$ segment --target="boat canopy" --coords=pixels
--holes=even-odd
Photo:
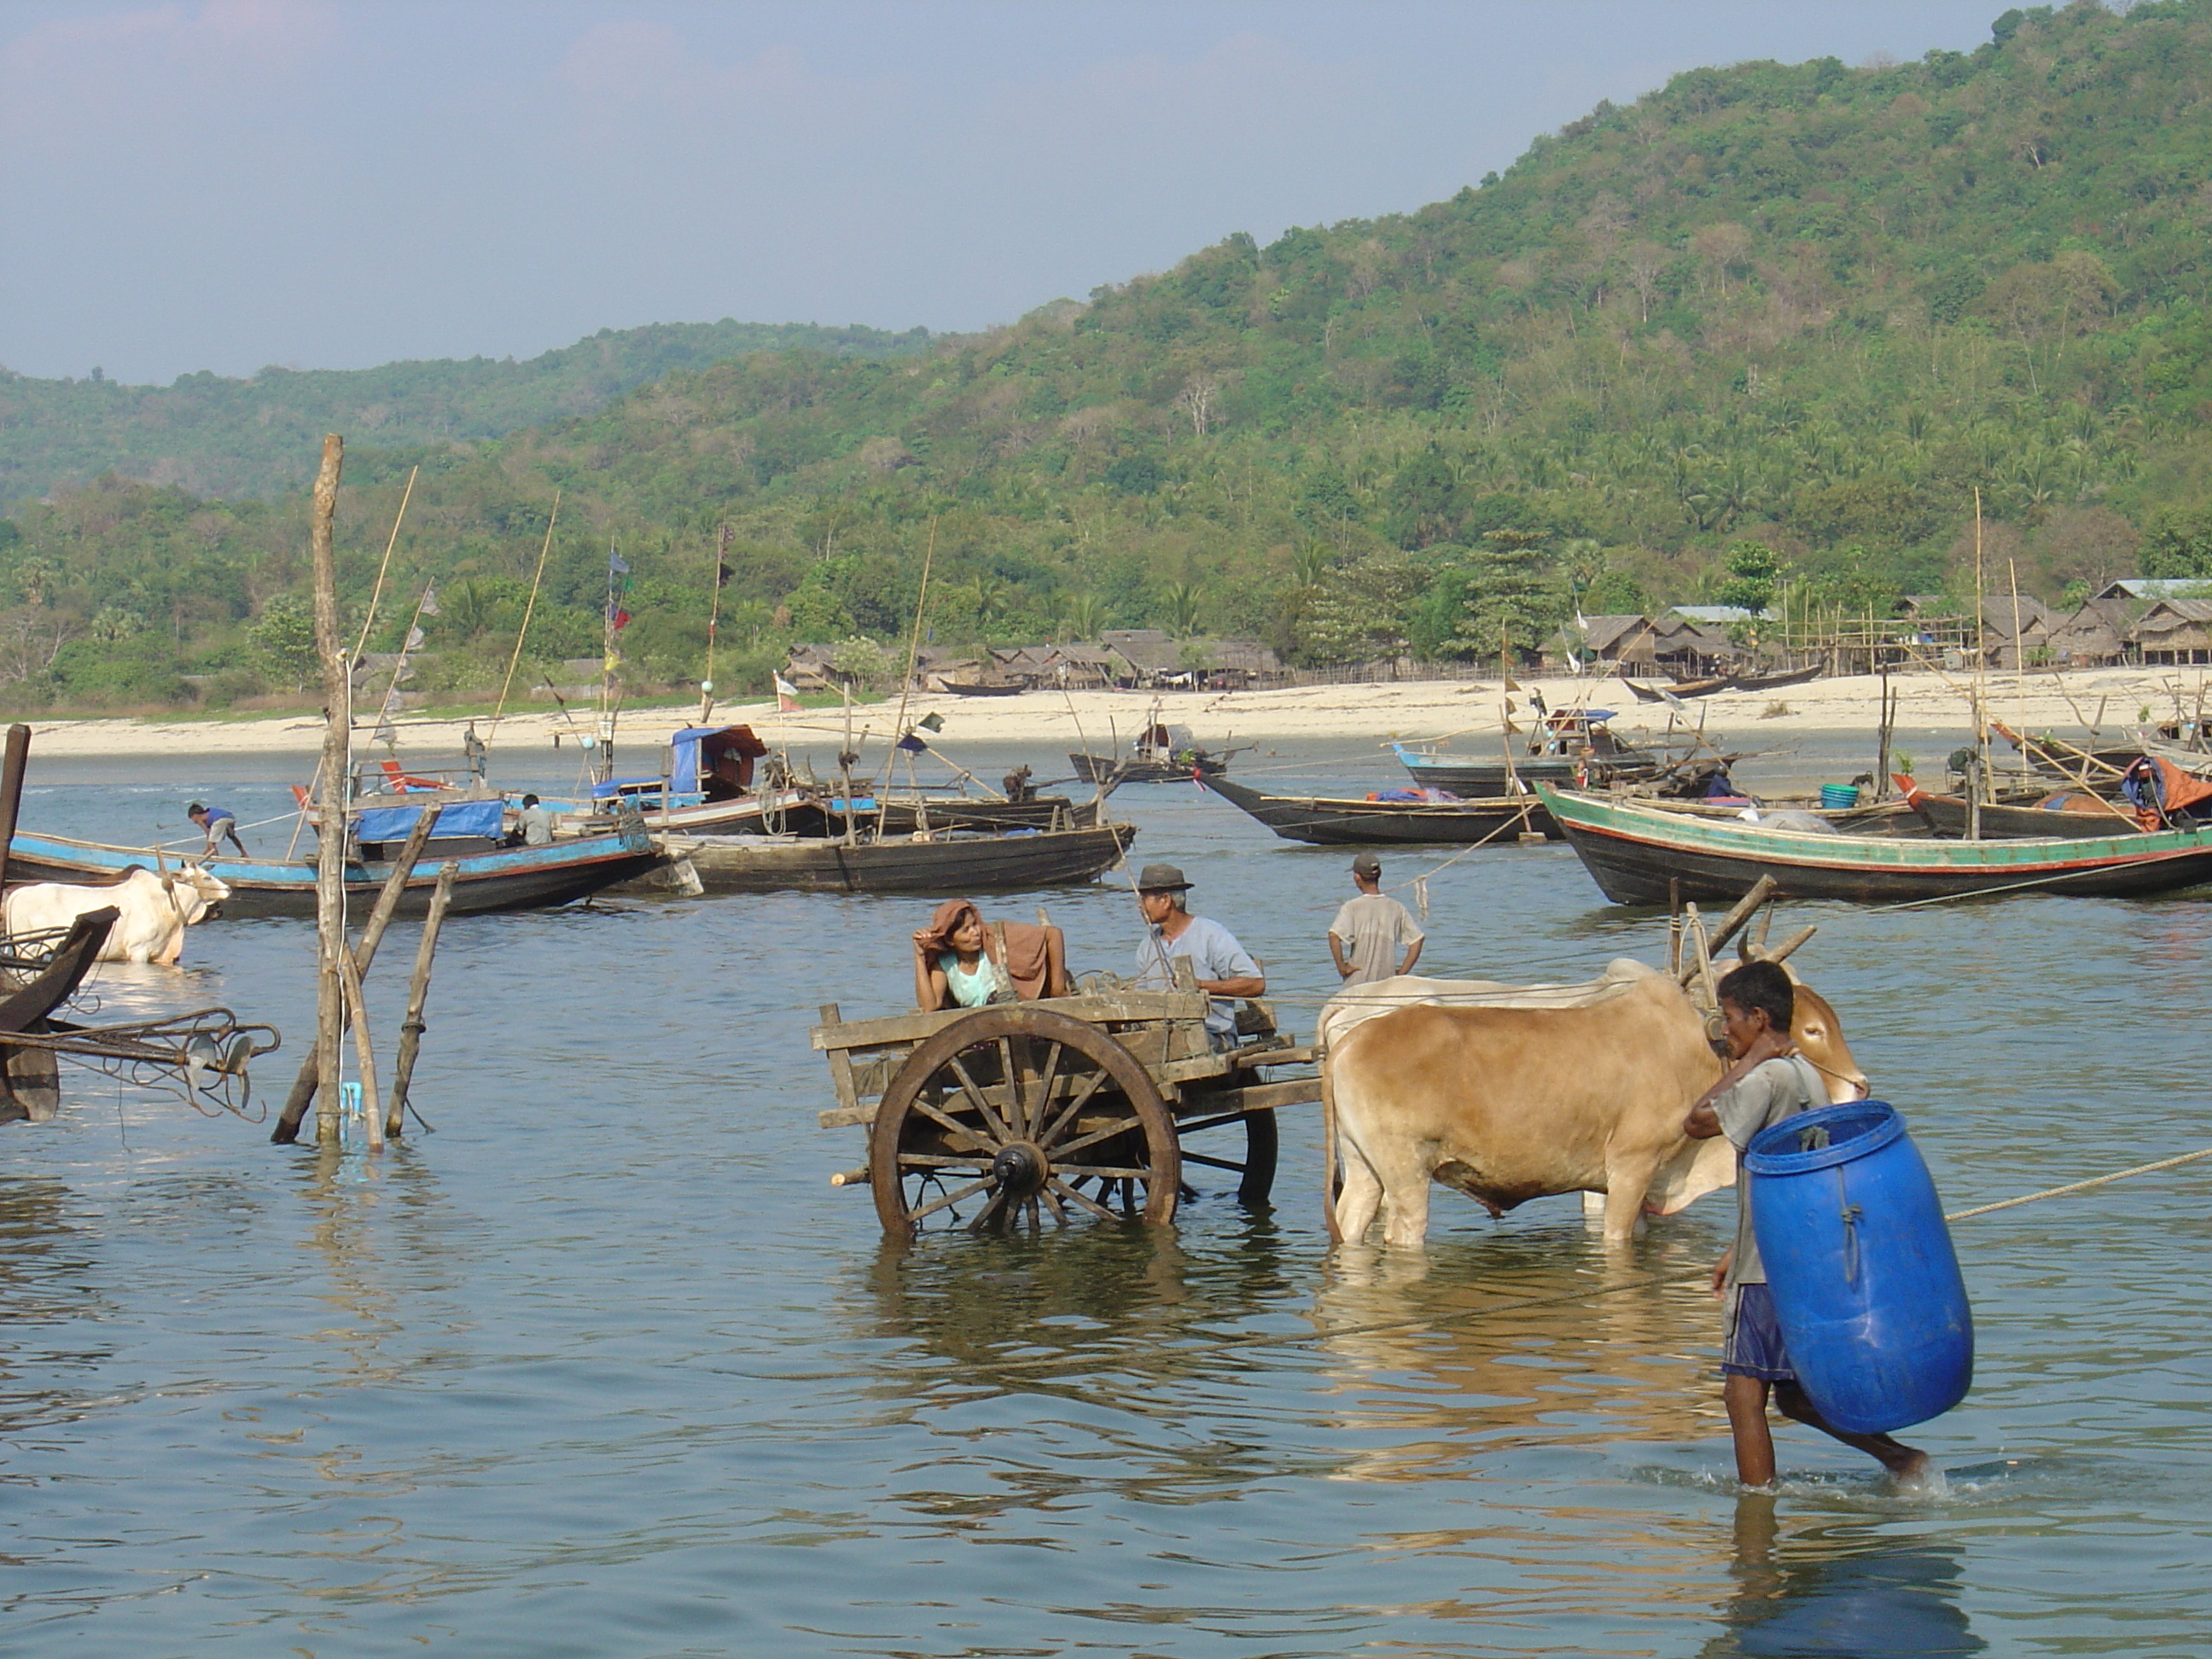
[[[671,763],[667,775],[673,788],[688,791],[697,788],[708,778],[719,775],[733,781],[741,769],[749,776],[750,769],[744,763],[766,756],[769,750],[748,725],[734,725],[718,727],[693,726],[678,730],[670,739]]]
[[[434,840],[478,837],[497,840],[503,835],[502,801],[494,799],[448,804],[439,809],[433,831]],[[424,806],[407,805],[368,809],[356,814],[356,840],[366,843],[403,842],[411,831]]]

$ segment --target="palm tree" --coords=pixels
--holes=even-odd
[[[1187,581],[1172,585],[1164,593],[1162,605],[1170,633],[1180,638],[1196,633],[1201,602],[1198,589],[1192,584]]]
[[[1063,617],[1072,638],[1094,640],[1104,625],[1107,615],[1105,604],[1097,594],[1087,592],[1073,596],[1065,606]]]

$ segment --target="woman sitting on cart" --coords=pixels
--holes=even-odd
[[[1070,994],[1060,929],[1019,923],[987,925],[975,902],[953,899],[939,906],[927,927],[913,933],[915,994],[920,1011],[931,1012]]]

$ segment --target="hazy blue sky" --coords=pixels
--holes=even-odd
[[[1469,0],[1455,3],[684,3],[652,0],[0,0],[0,362],[25,374],[159,380],[202,368],[242,374],[270,362],[355,368],[399,357],[532,355],[606,326],[722,318],[969,329],[1154,268],[1241,228],[1267,240],[1285,228],[1418,207],[1511,161],[1531,137],[1702,64],[1971,48],[2008,0]]]

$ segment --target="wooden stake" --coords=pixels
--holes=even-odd
[[[382,1152],[385,1143],[383,1123],[375,1109],[378,1098],[372,1030],[367,1012],[362,982],[350,951],[341,951],[339,958],[343,989],[353,1030],[363,1101],[363,1115],[369,1152]]]
[[[436,945],[459,867],[450,860],[441,865],[420,941],[402,1028],[391,1094],[384,1124],[385,1133],[394,1139],[402,1137],[412,1073],[425,1027],[422,1018]]]
[[[366,978],[384,933],[397,908],[409,879],[436,822],[436,811],[426,810],[420,814],[392,869],[352,954],[356,976]],[[270,1137],[273,1144],[294,1143],[307,1109],[317,1097],[320,1070],[319,1052],[310,1054],[304,1061]]]
[[[317,1065],[320,1091],[318,1140],[331,1145],[337,1140],[344,998],[338,958],[344,948],[343,873],[346,849],[346,802],[350,719],[349,666],[339,640],[332,531],[343,462],[343,437],[327,434],[313,490],[311,529],[315,642],[323,677],[325,726],[321,754],[318,824],[321,836],[317,864],[318,975]]]

